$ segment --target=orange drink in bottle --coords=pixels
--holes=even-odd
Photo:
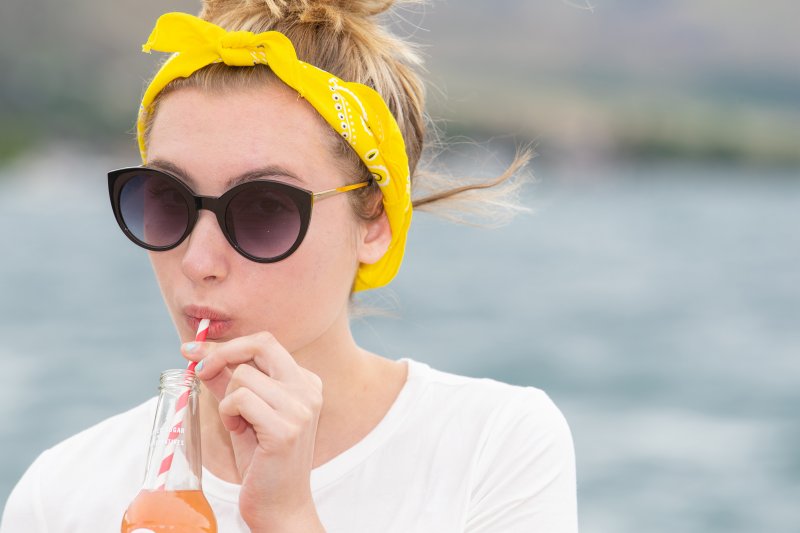
[[[122,519],[121,533],[217,533],[216,519],[209,503],[203,493],[201,485],[202,468],[197,394],[198,389],[193,370],[167,370],[161,374],[160,391],[158,405],[151,437],[144,482],[141,490],[130,504]]]
[[[217,531],[215,517],[202,491],[198,490],[179,490],[175,491],[159,490],[142,490],[130,505],[123,518],[122,533],[131,533],[142,530],[155,533],[167,532],[174,533],[213,533]]]

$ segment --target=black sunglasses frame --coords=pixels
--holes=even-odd
[[[314,203],[337,194],[368,186],[372,181],[367,181],[315,193],[311,191],[276,180],[259,179],[250,181],[234,186],[219,197],[201,196],[196,194],[181,180],[168,172],[144,166],[119,168],[108,173],[109,195],[115,217],[124,234],[136,245],[151,251],[166,251],[178,247],[191,233],[198,219],[200,210],[205,209],[214,213],[223,234],[232,247],[244,257],[258,263],[272,263],[280,261],[294,253],[303,241],[309,226]],[[265,186],[266,183],[273,190],[282,192],[296,204],[300,217],[300,228],[293,244],[287,251],[277,256],[264,258],[252,255],[242,248],[234,238],[227,225],[226,216],[231,199],[246,190]],[[121,213],[120,200],[122,189],[128,181],[143,174],[148,174],[169,179],[186,202],[189,211],[186,229],[175,243],[164,246],[153,246],[137,238],[128,227]]]

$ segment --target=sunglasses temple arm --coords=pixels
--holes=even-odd
[[[314,201],[320,201],[326,198],[342,193],[357,189],[362,188],[370,184],[372,181],[367,181],[358,183],[327,190],[318,192],[312,194]]]

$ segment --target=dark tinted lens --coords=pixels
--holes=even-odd
[[[120,193],[120,213],[127,227],[137,239],[150,246],[163,247],[175,244],[185,232],[189,219],[189,206],[178,184],[172,178],[149,172],[143,172],[133,176],[124,184]]]
[[[241,249],[251,255],[262,259],[275,258],[285,253],[293,246],[299,235],[301,226],[301,217],[299,208],[294,198],[286,191],[267,183],[255,183],[244,189],[231,199],[226,214],[226,222],[230,233]]]

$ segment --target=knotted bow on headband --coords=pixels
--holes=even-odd
[[[406,237],[412,216],[409,168],[404,142],[398,126],[382,97],[367,85],[346,81],[298,59],[291,41],[280,32],[272,31],[256,34],[246,31],[228,31],[209,22],[185,13],[167,13],[159,18],[143,50],[148,53],[152,50],[173,53],[157,73],[144,93],[137,122],[137,137],[143,163],[147,160],[144,134],[146,122],[156,96],[174,79],[185,77],[210,64],[222,62],[230,66],[244,67],[259,64],[267,65],[281,80],[307,100],[337,133],[346,139],[373,175],[383,194],[383,203],[392,232],[392,239],[386,254],[377,263],[360,265],[354,285],[355,291],[384,286],[392,280],[399,269],[404,252]]]

